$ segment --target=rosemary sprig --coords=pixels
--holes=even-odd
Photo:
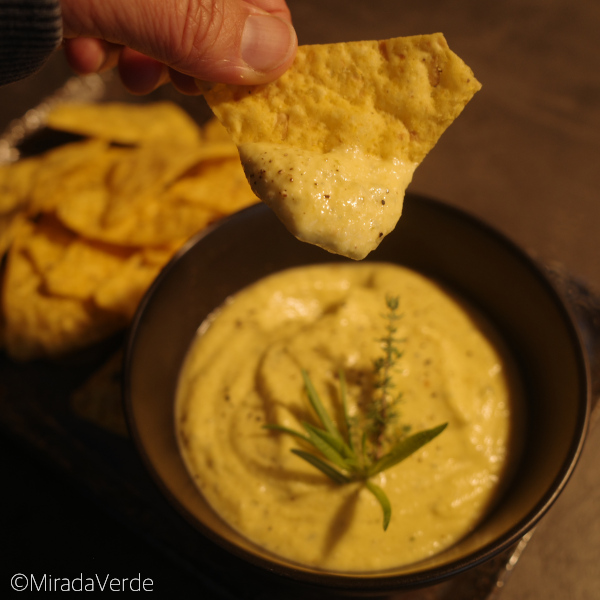
[[[265,428],[291,435],[302,440],[312,451],[294,448],[292,452],[319,470],[336,483],[345,484],[355,481],[361,481],[377,500],[383,510],[383,530],[387,529],[391,518],[392,510],[391,504],[383,489],[370,480],[374,476],[402,461],[440,434],[446,428],[447,423],[409,435],[403,434],[394,442],[390,441],[388,428],[398,417],[396,409],[400,394],[395,394],[392,373],[397,361],[402,355],[397,345],[402,340],[396,339],[399,301],[398,297],[387,297],[386,334],[380,340],[384,356],[374,361],[374,374],[373,397],[366,408],[362,426],[358,419],[350,417],[348,409],[346,379],[343,369],[338,372],[344,424],[343,434],[328,413],[321,401],[307,372],[303,370],[302,374],[308,398],[318,418],[319,425],[302,422],[305,434],[280,425],[266,424]]]

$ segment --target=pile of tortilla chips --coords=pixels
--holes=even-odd
[[[65,105],[55,108],[48,118],[48,127],[82,136],[77,141],[57,147],[41,155],[0,167],[0,253],[4,258],[1,299],[3,345],[10,356],[20,360],[63,356],[113,335],[128,324],[146,290],[169,259],[189,237],[219,219],[257,201],[246,180],[234,145],[216,120],[200,128],[183,110],[169,102],[149,104],[123,104]]]

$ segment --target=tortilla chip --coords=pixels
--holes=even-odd
[[[198,166],[194,173],[180,179],[165,193],[167,197],[194,204],[200,205],[220,215],[228,215],[258,202],[258,199],[250,187],[236,153],[236,159],[215,161],[207,161]]]
[[[56,107],[48,114],[47,125],[55,129],[123,144],[144,144],[160,140],[168,140],[183,145],[197,144],[201,137],[201,132],[191,117],[181,108],[170,102],[158,102],[149,104],[115,103],[98,104],[64,104]]]
[[[170,201],[168,190],[178,179],[186,176],[205,160],[237,155],[235,148],[228,144],[207,144],[194,148],[169,145],[131,149],[116,149],[97,162],[86,176],[85,169],[63,184],[64,191],[60,203],[56,203],[56,214],[64,225],[89,239],[128,246],[157,245],[168,243],[188,237],[221,215],[217,211],[203,207],[182,206]]]
[[[36,172],[42,160],[37,157],[24,159],[14,163],[0,165],[0,216],[5,216],[11,214],[25,206],[28,202],[33,180]]]
[[[127,322],[122,316],[101,310],[90,301],[83,301],[50,295],[44,291],[43,278],[37,271],[31,259],[16,240],[8,254],[2,289],[2,310],[4,317],[4,334],[6,351],[13,358],[20,360],[30,360],[43,357],[57,357],[64,356],[107,338],[126,326]]]
[[[60,204],[66,195],[75,193],[83,187],[101,187],[107,165],[113,161],[113,155],[124,151],[120,149],[109,148],[108,144],[101,140],[90,140],[60,146],[44,154],[40,159],[40,163],[31,184],[29,201],[27,207],[28,214],[33,215],[54,210],[56,206]]]
[[[74,233],[66,229],[52,217],[45,215],[34,221],[26,220],[15,239],[15,244],[21,252],[25,253],[31,261],[37,272],[41,274],[50,269],[61,260],[70,245],[77,237]]]
[[[144,263],[151,266],[156,266],[162,268],[174,255],[183,245],[188,240],[186,239],[177,240],[169,244],[158,246],[145,246],[140,248],[140,252],[143,258]]]
[[[101,309],[121,314],[128,320],[133,317],[143,296],[161,270],[162,266],[145,261],[143,253],[137,253],[132,256],[109,278],[98,288],[94,295],[94,303]]]
[[[18,247],[30,260],[40,278],[40,288],[45,294],[61,297],[95,301],[96,297],[101,297],[101,308],[131,317],[141,297],[161,269],[182,244],[182,240],[172,244],[163,246],[137,248],[108,244],[92,241],[71,232],[53,217],[45,215],[35,223],[30,222],[19,241]],[[118,288],[119,301],[107,300],[106,290]],[[123,311],[122,306],[128,307]]]
[[[119,204],[140,193],[157,193],[162,191],[169,185],[197,165],[204,161],[236,156],[236,151],[231,144],[216,143],[214,144],[205,144],[195,147],[183,147],[176,144],[166,144],[143,147],[131,150],[116,157],[106,180],[107,189],[115,199],[114,203]]]
[[[204,95],[210,107],[229,132],[236,144],[261,141],[288,145],[325,153],[339,146],[359,147],[363,152],[384,158],[399,157],[419,163],[436,143],[443,132],[458,115],[480,86],[469,67],[449,49],[444,35],[437,34],[380,40],[299,47],[295,63],[278,81],[260,86],[238,86],[219,84],[205,84]]]
[[[16,211],[10,214],[0,216],[0,260],[8,250],[16,237],[18,236],[21,228],[27,221],[25,214],[21,211]]]
[[[82,300],[91,299],[98,288],[109,278],[118,271],[131,254],[131,250],[124,248],[91,242],[79,237],[70,245],[60,260],[43,274],[45,288],[48,293],[58,296],[77,298]]]
[[[418,165],[480,86],[469,69],[448,47],[442,34],[385,40],[301,47],[291,68],[277,81],[263,86],[202,85],[205,96],[211,108],[227,129],[238,147],[244,170],[254,193],[274,211],[290,232],[299,239],[319,246],[331,252],[359,260],[372,251],[395,226],[402,213],[404,194]]]

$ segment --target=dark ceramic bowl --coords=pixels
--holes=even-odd
[[[379,573],[355,575],[326,573],[296,565],[268,553],[236,533],[213,512],[191,481],[179,454],[174,427],[174,399],[179,369],[197,329],[207,315],[233,293],[264,276],[291,266],[345,260],[294,239],[263,204],[239,213],[192,240],[164,270],[143,301],[133,324],[126,353],[125,401],[130,428],[142,458],[161,489],[190,524],[235,557],[287,581],[312,584],[328,590],[351,590],[368,594],[432,584],[484,562],[514,544],[539,521],[563,489],[580,454],[590,411],[586,358],[576,329],[563,301],[534,263],[509,241],[475,219],[435,201],[407,195],[403,215],[397,227],[366,260],[389,261],[405,265],[441,280],[481,309],[502,332],[521,368],[527,391],[525,447],[515,476],[499,504],[474,532],[449,549],[425,561]]]

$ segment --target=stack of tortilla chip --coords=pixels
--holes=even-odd
[[[1,290],[2,337],[6,353],[18,360],[63,356],[113,335],[128,324],[146,290],[169,259],[189,237],[219,219],[257,201],[244,176],[235,146],[217,120],[200,127],[180,108],[168,102],[143,105],[114,103],[81,105],[63,105],[54,109],[47,120],[50,128],[79,135],[78,141],[61,145],[41,155],[0,167],[0,253],[5,256]]]

